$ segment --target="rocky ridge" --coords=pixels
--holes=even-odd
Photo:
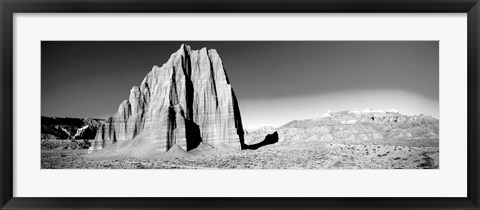
[[[422,115],[416,115],[410,116],[402,114],[395,110],[388,110],[386,111],[380,110],[367,109],[362,111],[354,111],[328,112],[316,118],[303,120],[295,120],[285,124],[277,128],[262,129],[255,131],[249,131],[245,137],[248,144],[258,143],[266,134],[277,131],[279,135],[279,142],[310,141],[323,141],[348,142],[352,143],[357,142],[363,143],[368,142],[381,144],[386,142],[396,144],[405,145],[410,144],[426,146],[431,145],[438,145],[439,133],[439,120],[430,116]]]
[[[103,119],[87,118],[78,118],[56,117],[49,117],[41,116],[41,139],[74,139],[72,138],[80,139],[94,139],[96,135],[98,129],[104,121]]]

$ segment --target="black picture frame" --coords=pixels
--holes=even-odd
[[[480,150],[478,142],[479,132],[478,120],[479,116],[479,35],[479,20],[480,6],[477,0],[336,0],[229,0],[114,0],[92,0],[86,1],[70,0],[0,0],[1,16],[1,77],[0,148],[1,159],[0,170],[0,209],[156,209],[315,209],[475,209],[479,209],[479,154]],[[329,13],[467,13],[468,23],[468,165],[468,196],[464,198],[304,198],[142,198],[18,198],[12,196],[13,190],[13,117],[12,112],[15,108],[13,102],[13,13],[127,13],[151,13],[155,12],[174,13],[201,13],[205,12],[222,13]]]

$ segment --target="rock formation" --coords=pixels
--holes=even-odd
[[[86,125],[78,129],[73,137],[73,139],[94,139],[96,136],[96,132],[97,134],[98,127],[94,127],[89,125]]]
[[[41,116],[41,139],[71,139],[75,137],[82,139],[94,139],[96,135],[98,129],[104,121],[103,119],[85,118],[77,118],[55,117],[47,117]]]
[[[217,147],[226,146],[241,149],[243,142],[243,128],[237,100],[229,81],[219,55],[216,50],[212,49],[191,50],[190,46],[182,44],[180,48],[173,54],[162,67],[154,66],[138,87],[134,86],[131,90],[129,98],[121,103],[116,114],[108,118],[97,133],[96,139],[90,150],[99,150],[110,145],[116,150],[128,155],[145,156],[166,151],[176,145],[187,151],[195,148],[201,142]]]
[[[245,137],[247,144],[252,145],[260,142],[260,137],[264,136],[274,130],[278,131],[279,138],[279,142],[311,141],[344,142],[364,144],[369,143],[381,144],[387,142],[397,145],[410,145],[427,146],[438,145],[439,137],[439,120],[432,117],[420,114],[411,116],[402,114],[395,110],[387,110],[387,111],[367,109],[362,111],[351,111],[329,112],[313,119],[301,120],[294,120],[282,126],[265,131],[261,130],[249,131]]]

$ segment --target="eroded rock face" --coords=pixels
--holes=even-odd
[[[41,116],[41,139],[70,139],[74,138],[85,139],[93,139],[96,137],[96,133],[99,128],[104,121],[103,119],[85,118],[77,118],[55,117],[49,117]]]
[[[424,142],[426,146],[428,142],[438,142],[439,136],[439,120],[430,116],[422,115],[415,115],[411,116],[402,114],[398,112],[371,110],[367,111],[346,111],[331,113],[327,116],[306,120],[298,120],[292,121],[278,128],[280,139],[279,141],[288,140],[312,140],[329,141],[333,140],[354,142],[355,141],[361,142],[368,141],[380,142],[385,141],[407,142],[410,141],[418,143]]]
[[[96,140],[90,149],[97,150],[118,142],[122,142],[123,147],[145,147],[147,151],[138,151],[138,153],[150,153],[166,151],[176,144],[185,150],[190,150],[194,148],[201,142],[216,146],[227,146],[240,149],[243,144],[243,128],[238,103],[225,71],[221,60],[216,50],[212,49],[191,50],[189,45],[181,45],[180,49],[171,55],[168,61],[162,67],[154,66],[151,72],[144,78],[139,87],[135,86],[131,89],[129,99],[121,103],[116,114],[108,119],[97,132]]]
[[[96,133],[98,128],[99,127],[95,128],[89,125],[86,125],[78,129],[73,137],[73,139],[93,139],[96,137]]]

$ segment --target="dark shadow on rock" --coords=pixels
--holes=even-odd
[[[202,141],[200,133],[200,130],[198,125],[192,121],[187,119],[185,119],[186,138],[187,146],[187,151],[189,151],[198,147],[198,146]]]
[[[78,140],[79,139],[95,139],[96,133],[97,133],[97,129],[91,128],[93,127],[89,127],[85,129],[82,134],[78,136],[74,136],[74,139]]]
[[[239,108],[238,102],[233,89],[232,90],[232,96],[234,112],[234,116],[235,126],[237,130],[237,134],[239,137],[241,148],[242,150],[247,148],[245,147],[249,146],[245,144],[244,139],[244,131],[241,116]],[[226,71],[225,74],[226,76]]]
[[[264,140],[256,144],[249,145],[245,145],[244,149],[256,150],[257,149],[263,146],[264,146],[277,143],[279,139],[279,137],[277,131],[273,132],[275,133],[269,134],[267,135]]]

